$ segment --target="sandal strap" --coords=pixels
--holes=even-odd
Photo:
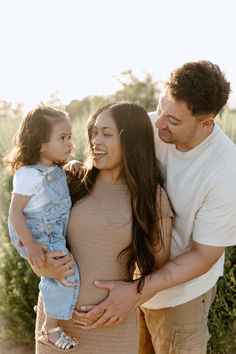
[[[55,343],[55,347],[62,349],[67,349],[74,348],[78,345],[78,341],[74,338],[67,336],[61,328],[62,327],[58,326],[53,328],[47,329],[41,329],[41,331],[38,331],[38,335],[41,335],[45,337],[48,342],[48,335],[55,332],[60,331],[60,336]]]
[[[38,335],[44,335],[48,336],[48,334],[54,333],[58,331],[62,331],[61,330],[60,326],[58,326],[56,327],[48,329],[44,329],[46,328],[40,330],[38,333]]]
[[[77,340],[73,339],[68,336],[61,330],[61,334],[59,338],[56,342],[55,345],[60,348],[63,349],[71,349],[69,348],[74,347],[79,344],[78,343]]]

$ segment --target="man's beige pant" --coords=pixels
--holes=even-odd
[[[203,354],[207,352],[207,342],[210,337],[207,326],[208,314],[210,306],[214,299],[216,291],[216,286],[209,290],[209,291],[195,299],[179,306],[155,310],[146,309],[142,307],[140,313],[140,347],[139,354],[182,354],[186,353]]]

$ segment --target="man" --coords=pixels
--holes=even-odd
[[[218,278],[223,274],[224,253],[225,247],[236,244],[236,147],[214,122],[214,118],[228,100],[230,85],[217,65],[207,61],[187,63],[172,72],[160,99],[157,112],[150,114],[150,118],[155,124],[157,155],[161,162],[166,174],[166,188],[176,214],[171,243],[171,261],[147,277],[141,294],[137,293],[136,282],[128,283],[117,281],[104,281],[94,282],[98,287],[110,289],[110,295],[106,300],[87,313],[88,320],[100,312],[104,314],[90,327],[107,326],[121,322],[132,310],[141,305],[141,334],[140,353],[181,353],[190,352],[202,354],[206,352],[207,342],[210,336],[207,327],[208,312],[215,295],[215,286]]]

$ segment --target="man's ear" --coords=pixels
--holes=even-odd
[[[207,118],[202,121],[202,127],[203,129],[207,129],[211,128],[214,124],[214,118],[212,117],[208,117],[210,118]]]

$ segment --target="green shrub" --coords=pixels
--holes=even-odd
[[[4,262],[1,269],[2,281],[2,285],[0,293],[1,295],[1,312],[4,317],[6,326],[3,329],[2,334],[5,338],[9,338],[16,343],[26,345],[33,348],[34,341],[35,314],[32,307],[37,303],[39,278],[32,272],[31,268],[26,260],[22,259],[12,245],[8,244],[4,251]]]
[[[0,277],[0,281],[1,285],[0,290],[0,311],[4,318],[5,322],[4,326],[1,330],[1,336],[5,338],[11,338],[12,341],[32,347],[33,345],[35,318],[35,314],[32,307],[37,303],[38,287],[39,278],[33,273],[27,261],[21,258],[10,242],[8,233],[7,222],[8,208],[10,200],[10,196],[12,178],[2,171],[0,176],[1,210],[1,249],[0,254],[1,258]]]
[[[236,353],[236,247],[231,247],[226,250],[226,256],[224,276],[220,278],[217,284],[217,292],[215,300],[210,309],[209,320],[208,322],[210,331],[212,337],[208,344],[208,353],[221,354]]]

